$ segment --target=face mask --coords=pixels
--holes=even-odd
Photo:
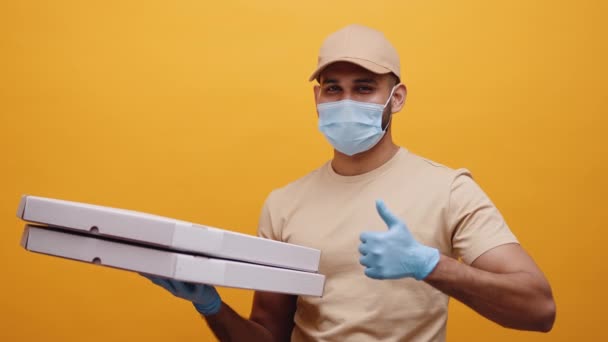
[[[382,128],[382,115],[391,98],[396,86],[391,91],[388,99],[384,105],[372,103],[349,100],[348,99],[339,101],[318,104],[317,108],[319,115],[319,129],[335,149],[349,156],[369,150],[379,142],[387,130]]]

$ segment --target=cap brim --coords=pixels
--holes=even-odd
[[[325,62],[317,67],[317,68],[310,77],[308,81],[312,81],[318,78],[319,74],[327,67],[331,64],[338,62],[347,62],[355,64],[377,74],[384,74],[393,72],[389,69],[367,60],[349,57],[340,57]]]

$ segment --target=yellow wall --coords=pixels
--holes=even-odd
[[[134,209],[254,234],[259,211],[267,192],[308,172],[330,157],[331,150],[317,131],[311,86],[306,80],[315,64],[317,48],[325,35],[351,22],[361,23],[383,30],[400,52],[409,95],[406,109],[395,118],[394,133],[397,142],[420,154],[453,167],[468,167],[503,212],[514,232],[550,278],[559,310],[554,331],[547,335],[509,331],[489,322],[458,303],[451,302],[448,341],[599,341],[605,334],[607,248],[601,243],[606,241],[607,143],[607,95],[606,1],[568,1],[310,1],[17,1],[0,3],[0,223],[3,231],[0,241],[0,340],[93,341],[164,341],[209,339],[210,334],[188,303],[176,299],[134,274],[28,253],[18,245],[22,224],[14,215],[20,195],[25,193]],[[221,288],[222,297],[243,315],[250,310],[251,292]]]

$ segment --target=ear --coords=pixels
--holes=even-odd
[[[320,86],[319,84],[315,84],[313,87],[314,96],[315,100],[315,104],[319,103],[318,102],[318,98],[319,94]]]
[[[320,85],[316,84],[313,88],[315,103],[315,109],[318,102],[319,98],[318,100],[319,95]],[[319,115],[317,111],[317,116]]]
[[[392,109],[392,113],[396,113],[400,111],[403,107],[404,106],[407,94],[407,89],[405,85],[401,83],[396,86],[397,87],[394,92],[391,101]]]

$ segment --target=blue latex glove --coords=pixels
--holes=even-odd
[[[439,250],[421,244],[415,240],[404,222],[390,212],[382,200],[376,200],[376,208],[379,214],[388,227],[388,231],[382,232],[363,232],[360,236],[361,243],[359,247],[360,256],[360,263],[366,267],[365,273],[368,277],[376,279],[394,279],[412,277],[418,280],[424,279],[433,271],[440,259]]]
[[[140,273],[141,275],[150,280],[155,284],[164,288],[177,297],[191,301],[198,312],[205,316],[215,314],[220,311],[221,303],[221,299],[215,288],[213,286],[202,284],[196,284],[149,275]]]

